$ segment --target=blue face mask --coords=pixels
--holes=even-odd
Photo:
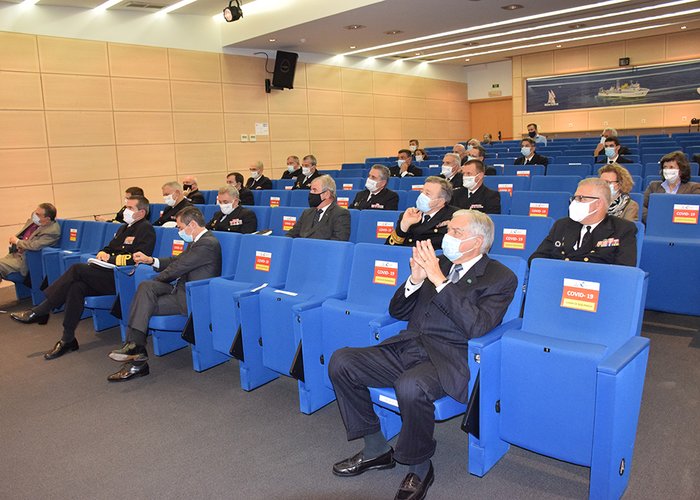
[[[429,197],[422,192],[418,197],[416,201],[416,205],[417,209],[424,213],[428,213],[431,209],[430,205],[431,201]]]
[[[531,148],[529,147],[522,147],[521,150],[521,154],[526,157],[530,155],[531,151]]]
[[[181,230],[179,230],[178,234],[182,240],[190,244],[193,240],[193,236],[186,233],[184,228]]]
[[[613,147],[605,147],[605,154],[607,158],[613,158],[615,155],[615,148]]]
[[[470,237],[464,240],[460,240],[450,234],[446,234],[443,238],[442,245],[443,254],[451,261],[453,262],[457,260],[463,256],[465,252],[460,252],[459,249],[462,243],[471,240],[477,237],[475,236]]]

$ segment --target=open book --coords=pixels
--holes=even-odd
[[[91,258],[87,260],[88,265],[89,264],[93,264],[107,269],[112,269],[117,267],[116,265],[108,262],[102,261],[98,259],[94,258]]]

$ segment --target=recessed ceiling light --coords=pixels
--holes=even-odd
[[[357,24],[353,24],[353,25],[344,26],[344,29],[349,30],[354,30],[366,28],[366,26]]]
[[[421,54],[421,52],[416,52],[415,54],[416,56],[420,56]]]
[[[561,44],[557,44],[556,47],[556,48],[560,48],[563,46]]]
[[[276,39],[275,38],[271,38],[270,37],[269,42],[276,42]]]
[[[687,26],[683,25],[685,26],[681,26],[680,29],[683,30],[687,29]]]
[[[348,47],[351,49],[355,49],[357,47],[353,45],[353,46]]]
[[[517,4],[509,4],[511,5],[502,6],[501,8],[505,10],[509,10],[511,11],[523,8],[523,5]]]
[[[403,31],[399,30],[392,30],[384,32],[384,34],[389,35],[395,35],[403,33]]]
[[[168,6],[162,9],[158,12],[155,14],[166,14],[170,12],[172,12],[192,3],[196,1],[197,0],[180,0],[180,1],[174,4]]]
[[[469,62],[470,60],[470,58],[466,58],[465,61],[465,62]]]

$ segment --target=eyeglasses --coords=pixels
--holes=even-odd
[[[596,200],[600,199],[599,197],[589,196],[579,195],[575,195],[570,198],[570,202],[576,201],[579,202],[584,202],[590,200]]]
[[[610,185],[611,184],[619,184],[619,181],[612,181],[606,180],[605,182]]]

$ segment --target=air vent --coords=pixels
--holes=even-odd
[[[161,10],[165,5],[160,5],[143,2],[130,2],[123,5],[122,7],[142,9]]]

